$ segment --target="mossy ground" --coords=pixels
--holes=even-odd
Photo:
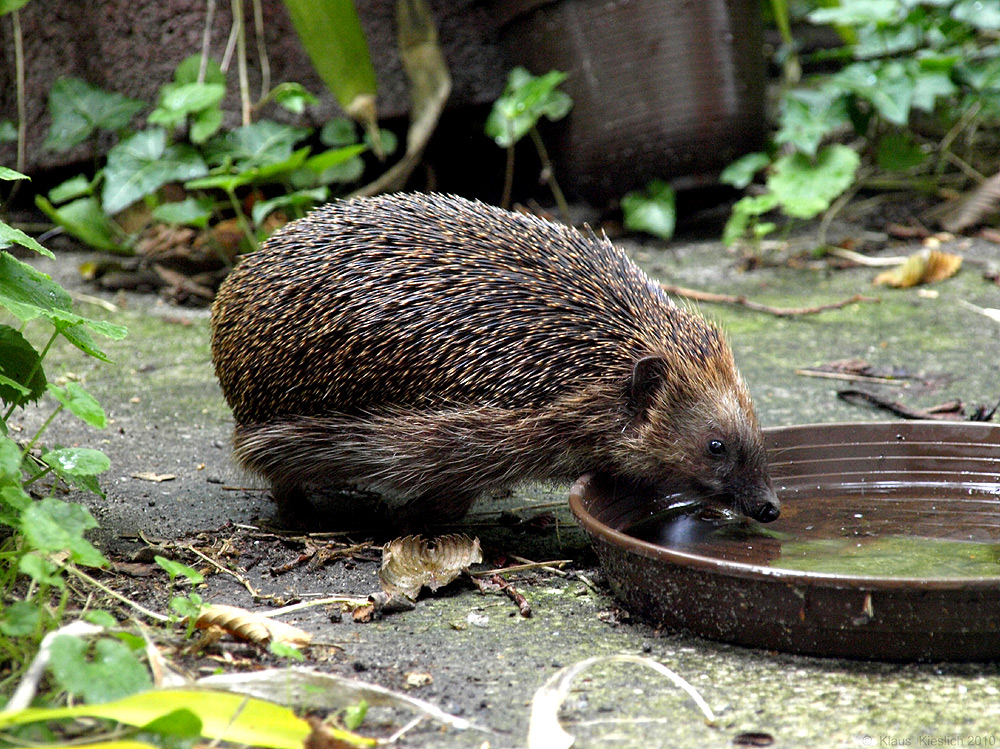
[[[536,559],[573,559],[570,577],[529,572],[515,582],[532,604],[533,617],[521,619],[507,600],[460,587],[420,602],[416,609],[367,624],[331,620],[323,611],[309,610],[295,622],[317,634],[317,666],[402,689],[407,672],[429,673],[433,681],[413,693],[495,732],[442,733],[428,726],[405,739],[410,746],[523,746],[532,694],[558,668],[597,654],[634,653],[657,659],[685,676],[718,712],[718,726],[708,728],[683,694],[658,677],[628,666],[599,669],[577,684],[562,715],[583,746],[631,747],[725,745],[743,731],[768,732],[779,747],[920,745],[930,739],[991,746],[1000,739],[1000,666],[993,664],[882,664],[800,657],[723,645],[682,634],[661,632],[623,617],[601,585],[601,574],[564,506],[554,511],[558,523],[534,532],[497,525],[494,505],[479,504],[463,530],[479,535],[492,561],[515,554]],[[764,303],[794,306],[817,305],[861,293],[883,300],[787,320],[741,309],[701,304],[701,310],[725,326],[766,427],[818,421],[859,421],[891,417],[836,399],[837,382],[798,376],[795,369],[854,357],[915,374],[917,378],[877,389],[919,408],[956,397],[972,405],[1000,399],[1000,325],[959,305],[960,299],[985,307],[1000,307],[1000,291],[969,261],[957,277],[933,287],[937,297],[870,287],[873,270],[793,269],[783,265],[743,272],[737,259],[715,243],[669,247],[633,246],[633,254],[656,274],[672,283],[745,296]],[[52,428],[48,441],[102,447],[112,458],[112,470],[103,478],[108,500],[85,499],[103,526],[98,540],[121,561],[145,539],[173,541],[199,530],[217,540],[235,532],[226,522],[258,525],[272,514],[264,492],[249,489],[228,464],[229,415],[209,362],[207,312],[178,312],[147,297],[129,296],[109,318],[130,328],[127,340],[105,346],[116,366],[96,365],[68,347],[56,347],[47,366],[50,379],[73,372],[101,400],[113,422],[106,432],[94,433],[62,418]],[[362,558],[273,576],[267,568],[302,553],[301,543],[248,538],[231,561],[262,589],[291,598],[376,591],[375,563]],[[203,593],[207,600],[252,606],[249,594],[225,575],[214,575]],[[73,290],[94,293],[76,278],[77,256],[39,265]],[[530,488],[502,502],[514,507],[563,499],[566,489]],[[973,260],[996,257],[995,246],[974,244],[963,249]],[[143,471],[177,476],[157,484],[133,477]],[[30,411],[16,418],[29,430],[44,414]],[[900,255],[918,248],[904,245],[891,250]],[[83,312],[103,317],[96,307]]]

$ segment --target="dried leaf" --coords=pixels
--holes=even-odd
[[[176,475],[172,474],[158,474],[154,472],[138,472],[131,474],[131,477],[136,479],[153,482],[157,482],[157,483],[176,479]]]
[[[887,285],[899,288],[907,288],[924,283],[932,283],[949,278],[958,271],[962,263],[962,257],[957,255],[933,249],[925,249],[912,255],[901,265],[891,270],[883,272],[876,276],[873,285]]]
[[[207,607],[199,616],[195,623],[196,627],[204,629],[214,626],[220,627],[239,639],[262,645],[272,642],[278,642],[294,647],[302,647],[308,645],[312,638],[311,634],[300,629],[260,614],[237,607],[219,604]]]
[[[419,536],[408,536],[391,541],[383,547],[383,558],[379,576],[383,591],[390,595],[402,595],[414,601],[424,585],[433,592],[452,581],[472,564],[482,562],[482,553],[478,539],[471,539],[464,535],[446,535],[434,539],[430,542]]]

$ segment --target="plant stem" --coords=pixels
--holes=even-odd
[[[211,28],[214,17],[216,6],[216,0],[207,0],[206,5],[206,10],[205,25],[203,33],[202,42],[201,57],[197,81],[199,83],[203,83],[207,73],[207,65],[211,41]]]
[[[11,15],[13,27],[15,61],[16,91],[18,124],[17,133],[16,171],[23,173],[25,168],[26,156],[26,121],[25,80],[23,39],[19,16],[19,10],[14,10]],[[20,180],[14,180],[7,200],[8,206],[18,191]]]
[[[80,578],[80,579],[97,588],[106,594],[133,608],[149,618],[161,623],[168,623],[170,618],[161,614],[152,611],[118,593],[72,565],[66,565],[66,571]]]
[[[533,127],[529,130],[541,161],[545,180],[552,193],[565,224],[571,225],[571,218],[568,204],[555,177],[554,169],[537,127]]]
[[[260,100],[263,101],[268,94],[270,89],[270,66],[264,38],[264,29],[263,12],[261,0],[252,0],[254,15],[255,36],[261,77]]]
[[[514,151],[515,147],[512,142],[507,148],[504,186],[500,206],[505,209],[509,209],[511,201],[515,155]]]
[[[22,452],[22,459],[28,454],[40,437],[40,436],[53,420],[60,411],[64,408],[63,404],[59,404],[59,405],[46,420],[31,439]]]
[[[251,123],[251,104],[247,71],[245,20],[242,0],[232,0],[231,5],[237,44],[236,48],[240,89],[242,123],[245,127]]]
[[[254,251],[259,250],[259,245],[251,227],[242,209],[233,189],[230,188],[226,190],[235,213],[236,219]]]

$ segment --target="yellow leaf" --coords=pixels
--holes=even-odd
[[[936,282],[949,278],[958,271],[962,263],[962,257],[957,255],[934,249],[924,249],[908,257],[904,263],[894,269],[878,274],[873,281],[873,285],[887,285],[899,288],[908,288],[919,284]]]

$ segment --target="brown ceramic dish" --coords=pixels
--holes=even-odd
[[[803,654],[889,660],[984,660],[1000,658],[1000,426],[973,423],[895,422],[887,423],[806,425],[765,430],[776,489],[783,504],[781,518],[768,526],[683,504],[667,508],[669,501],[606,477],[588,474],[577,481],[570,492],[570,508],[592,538],[615,595],[632,611],[662,625],[737,644]],[[649,518],[660,511],[651,532]],[[657,541],[638,540],[631,532]]]

